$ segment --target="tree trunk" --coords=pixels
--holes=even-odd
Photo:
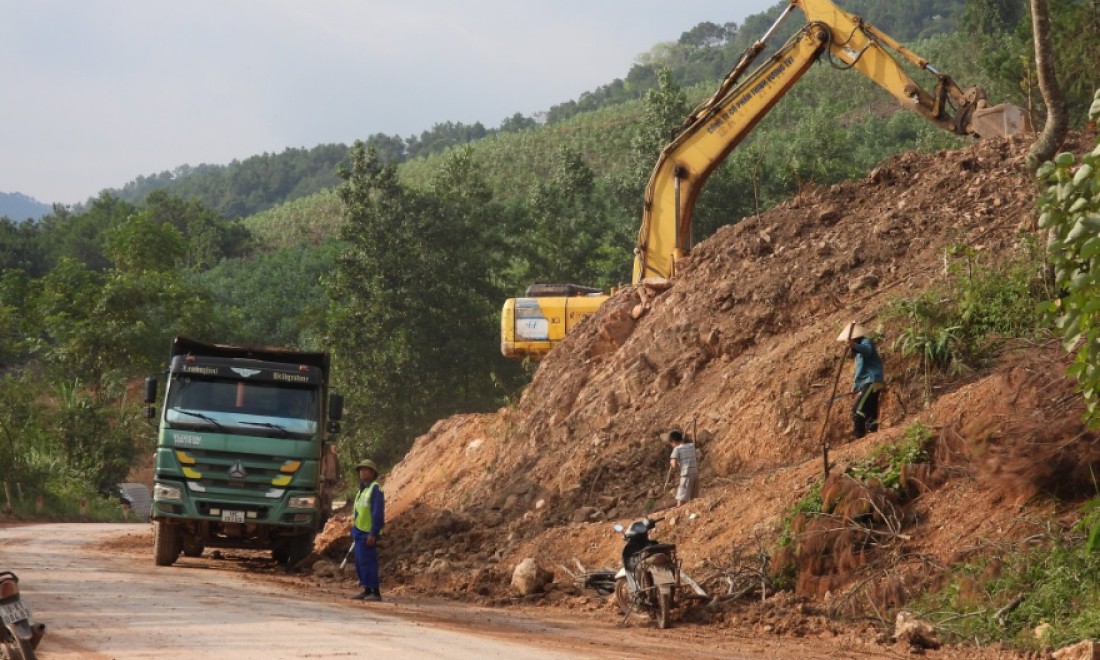
[[[1038,85],[1047,109],[1047,118],[1042,132],[1030,149],[1027,156],[1028,165],[1034,170],[1045,161],[1052,159],[1065,138],[1068,128],[1068,120],[1065,100],[1057,81],[1054,69],[1054,55],[1047,0],[1030,0],[1032,18],[1036,68]]]

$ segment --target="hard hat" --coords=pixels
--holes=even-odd
[[[852,321],[850,325],[845,326],[835,340],[839,342],[844,342],[850,339],[855,339],[868,336],[867,331],[860,325],[856,322]]]
[[[379,471],[374,461],[367,459],[361,461],[355,466],[356,470],[363,468],[371,468],[377,475]]]

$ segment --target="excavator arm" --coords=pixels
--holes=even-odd
[[[712,96],[690,114],[678,136],[663,149],[646,188],[642,222],[635,251],[634,284],[647,277],[666,278],[674,277],[675,262],[692,248],[692,215],[697,197],[709,175],[820,57],[826,56],[837,69],[855,69],[933,123],[953,133],[981,137],[1003,137],[1027,130],[1026,117],[1018,107],[1006,105],[990,107],[980,86],[963,90],[950,78],[888,36],[856,16],[846,13],[828,0],[792,0],[765,36],[750,48]],[[797,7],[809,21],[778,51],[742,81],[740,77],[762,50],[769,36]],[[936,77],[935,89],[928,93],[911,79],[891,52]]]
[[[690,123],[661,153],[645,192],[642,222],[635,254],[634,284],[647,277],[672,278],[674,263],[691,249],[692,213],[699,193],[711,173],[800,78],[823,50],[827,39],[825,27],[812,24],[803,28],[782,48],[743,82],[720,96],[716,94],[689,118]]]
[[[854,69],[876,83],[901,102],[941,128],[957,134],[997,138],[1029,131],[1023,111],[1009,104],[990,107],[980,86],[962,90],[954,81],[884,33],[827,0],[792,0],[766,34],[748,49],[713,94],[687,117],[677,137],[662,150],[645,191],[642,222],[634,254],[633,283],[649,278],[668,279],[675,275],[675,262],[692,249],[692,214],[698,195],[710,174],[801,78],[813,63],[824,57],[837,69]],[[608,297],[574,285],[559,285],[560,290],[529,291],[526,297],[507,300],[502,310],[501,351],[507,357],[540,359],[574,326],[597,310]],[[776,30],[798,8],[808,21],[785,45],[742,80]],[[914,82],[903,69],[902,60],[935,77],[935,87],[929,92]]]

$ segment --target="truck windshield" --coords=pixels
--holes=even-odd
[[[165,407],[165,421],[173,427],[267,436],[279,438],[306,439],[315,435],[318,429],[319,409],[318,390],[314,387],[303,387],[280,383],[248,381],[176,375],[170,380]]]

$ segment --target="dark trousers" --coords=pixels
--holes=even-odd
[[[368,534],[355,528],[353,534],[355,565],[360,586],[366,589],[379,589],[380,585],[379,570],[377,547],[368,546],[366,542]]]
[[[862,438],[868,433],[878,431],[879,403],[879,391],[882,385],[874,384],[869,384],[860,388],[852,408],[853,434],[855,438]]]

